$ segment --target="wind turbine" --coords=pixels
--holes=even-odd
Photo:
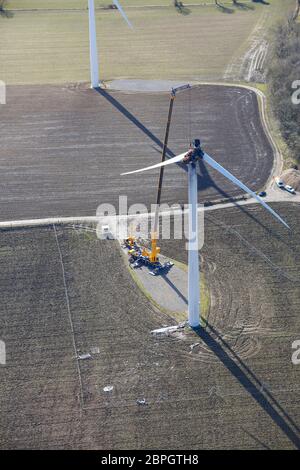
[[[91,88],[99,88],[99,67],[98,62],[97,39],[96,30],[95,11],[94,0],[88,0],[89,18],[89,28],[90,50],[90,62],[91,84]],[[132,25],[126,15],[118,0],[113,0],[113,2],[116,7],[130,28],[133,28]]]
[[[189,212],[189,238],[188,242],[189,246],[188,257],[188,321],[190,326],[195,328],[200,326],[200,298],[199,285],[200,281],[198,249],[198,237],[197,198],[198,200],[196,161],[192,159],[188,164],[188,190]],[[267,204],[256,194],[207,154],[203,152],[200,158],[205,162],[247,193],[253,197],[280,222],[287,228],[290,229],[287,223]],[[146,171],[182,162],[186,154],[181,154],[161,163],[157,164],[141,169],[124,173],[122,175],[132,174]]]

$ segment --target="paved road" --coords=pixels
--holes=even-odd
[[[119,195],[127,195],[129,204],[142,203],[148,206],[155,201],[156,173],[121,178],[119,173],[159,162],[169,100],[168,93],[97,92],[84,86],[14,86],[7,89],[8,104],[0,108],[0,123],[1,135],[0,158],[1,184],[0,190],[1,204],[0,220],[4,220],[95,215],[99,203],[110,203],[118,207]],[[187,147],[190,136],[200,136],[206,151],[253,189],[259,189],[265,185],[273,165],[273,152],[260,122],[256,94],[244,88],[205,85],[194,88],[190,95],[182,94],[176,99],[169,144],[169,155],[180,153]],[[199,172],[200,201],[225,199],[239,195],[240,191],[213,171],[203,166]],[[185,203],[187,199],[187,185],[186,170],[179,165],[168,168],[165,173],[162,201],[169,203]]]
[[[169,270],[169,272],[156,276],[151,275],[149,269],[143,266],[133,271],[154,302],[165,311],[175,314],[177,321],[180,317],[183,321],[187,321],[188,299],[188,272],[175,265]],[[160,260],[163,264],[167,259],[160,255]],[[182,314],[179,318],[176,314]]]
[[[182,81],[166,80],[155,80],[133,79],[116,79],[118,80],[113,80],[106,83],[107,88],[111,90],[123,91],[144,92],[170,92],[171,88],[176,88],[187,84],[194,85],[197,83],[193,82]]]

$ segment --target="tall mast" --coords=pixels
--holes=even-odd
[[[89,29],[90,51],[90,66],[91,84],[91,88],[99,88],[99,67],[98,62],[97,39],[96,30],[95,11],[94,0],[88,0],[89,18]]]

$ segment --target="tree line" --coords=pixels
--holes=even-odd
[[[268,73],[268,77],[272,107],[275,114],[280,124],[280,128],[282,135],[296,160],[300,163],[300,105],[292,99],[295,92],[296,81],[300,81],[300,23],[296,22],[293,17],[288,20],[278,25],[275,29],[271,52],[271,59]]]

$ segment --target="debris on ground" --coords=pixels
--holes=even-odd
[[[110,385],[109,386],[105,386],[103,389],[104,392],[111,392],[112,391],[114,387]]]
[[[186,322],[184,322],[177,325],[164,327],[157,329],[151,331],[151,334],[155,336],[169,336],[173,333],[184,328],[186,324]]]
[[[200,343],[198,342],[196,343],[195,343],[191,345],[190,346],[191,352],[190,350],[190,354],[196,347],[200,345]]]
[[[79,360],[83,360],[92,359],[92,355],[89,353],[85,354],[81,354],[77,356],[78,361]]]
[[[145,399],[144,397],[143,399],[139,399],[137,400],[137,404],[140,405],[144,406],[148,404]]]
[[[100,348],[98,347],[91,347],[91,354],[95,355],[96,354],[100,354]]]

